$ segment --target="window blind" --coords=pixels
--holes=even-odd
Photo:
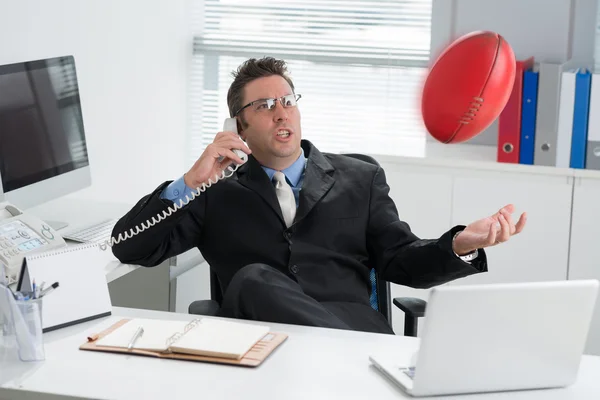
[[[226,94],[232,79],[231,73],[247,58],[269,56],[285,59],[296,88],[302,97],[298,104],[302,119],[302,135],[323,151],[336,152],[358,151],[375,154],[421,155],[425,151],[425,132],[420,117],[419,96],[429,59],[432,0],[309,0],[299,1],[213,0],[195,0],[193,14],[194,43],[190,89],[190,105],[189,166],[193,163],[222,127],[223,118],[228,117]]]

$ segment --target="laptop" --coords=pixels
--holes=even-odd
[[[422,396],[460,394],[563,387],[571,384],[576,380],[597,298],[599,282],[595,280],[572,280],[567,281],[446,286],[436,287],[431,290],[418,351],[412,362],[408,360],[394,360],[385,355],[371,355],[368,360],[379,370],[407,393],[415,397]]]

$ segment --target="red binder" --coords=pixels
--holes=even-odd
[[[513,89],[506,105],[499,117],[498,124],[497,161],[507,163],[519,163],[522,101],[523,77],[524,71],[533,68],[534,62],[534,57],[530,57],[516,62],[516,74]]]

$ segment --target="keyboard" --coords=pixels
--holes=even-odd
[[[109,220],[105,220],[92,225],[79,228],[68,232],[62,235],[62,238],[83,243],[96,243],[110,240],[112,231],[118,219],[111,219]]]

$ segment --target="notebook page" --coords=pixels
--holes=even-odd
[[[175,352],[220,357],[227,358],[240,359],[246,353],[260,340],[269,332],[269,327],[267,326],[238,322],[224,321],[215,319],[203,318],[201,323],[189,331],[171,346],[171,351]]]
[[[185,327],[190,321],[176,321],[166,320],[137,318],[129,321],[114,331],[96,342],[96,346],[117,347],[127,347],[136,331],[141,326],[144,330],[143,334],[136,341],[133,347],[135,349],[154,351],[167,351],[167,340],[174,334],[179,333],[183,333]]]
[[[96,245],[85,245],[71,246],[43,253],[26,256],[29,282],[27,289],[31,289],[30,283],[35,279],[37,285],[44,283],[47,288],[55,282],[59,282],[59,287],[43,298],[42,319],[44,328],[55,327],[99,315],[106,315],[113,311],[105,273],[105,266],[116,259],[110,250],[102,251]]]

